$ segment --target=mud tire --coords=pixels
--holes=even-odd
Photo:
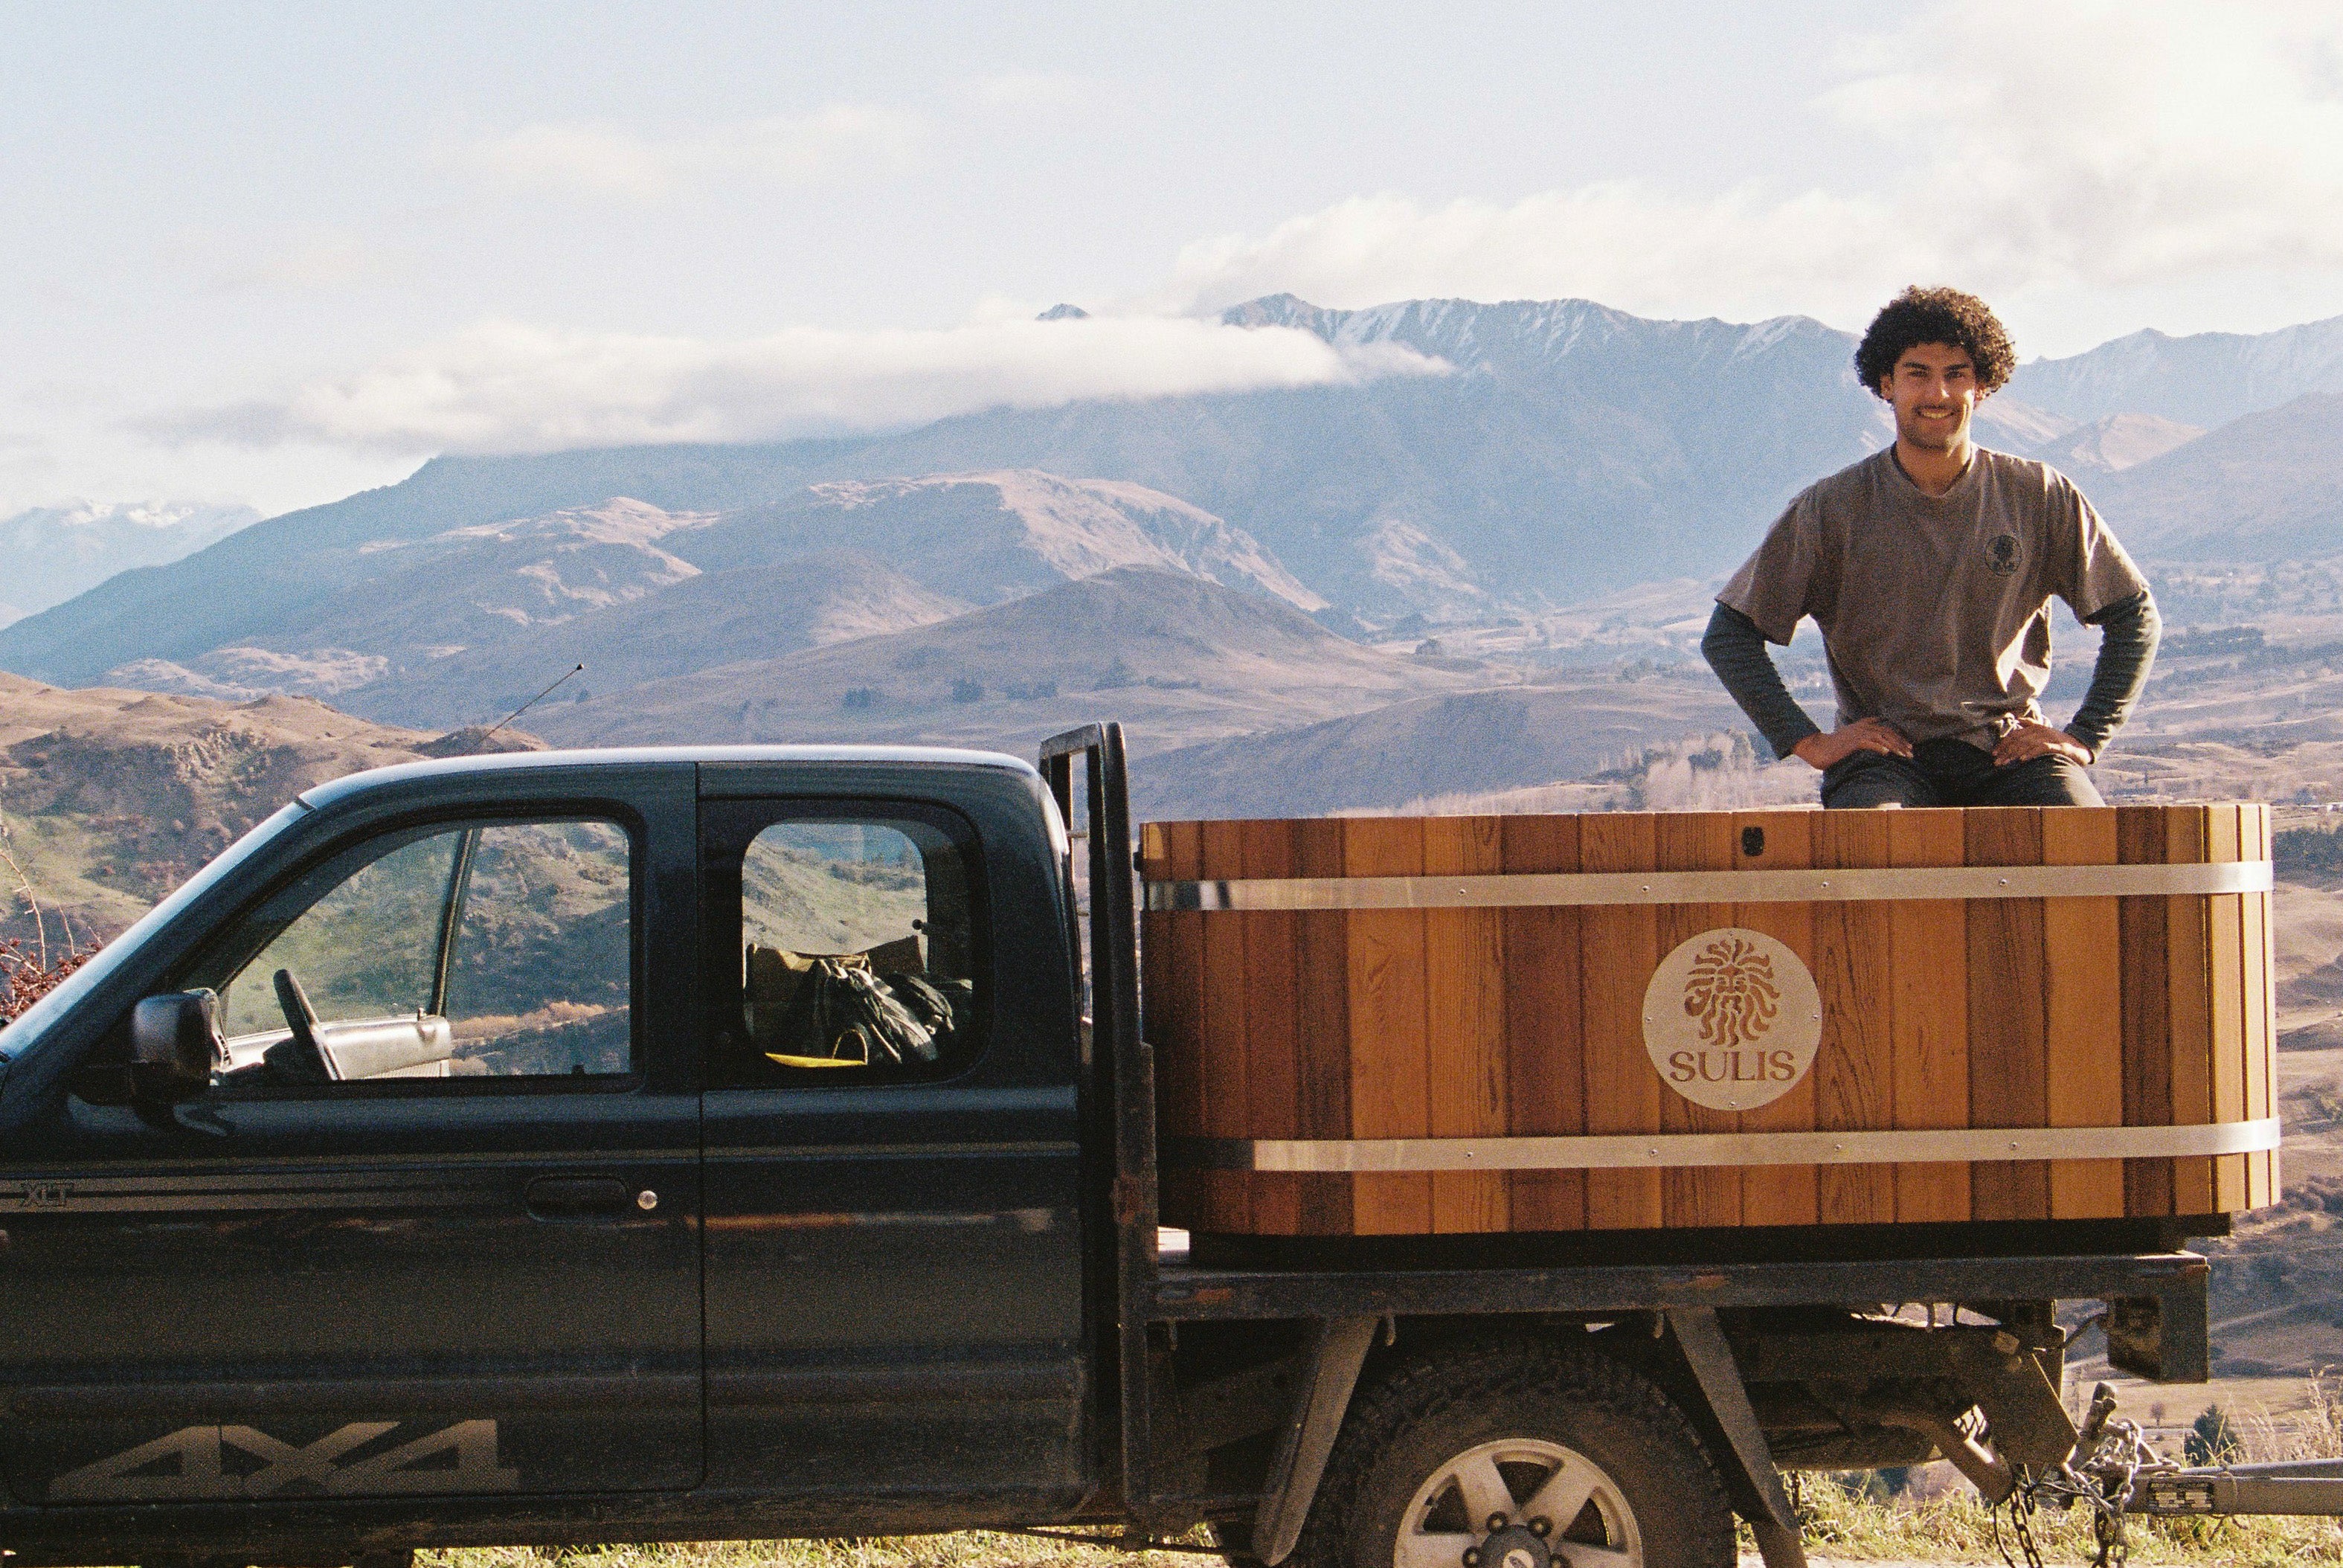
[[[1634,1538],[1645,1568],[1735,1568],[1735,1523],[1723,1480],[1685,1415],[1652,1382],[1615,1360],[1589,1350],[1523,1338],[1480,1344],[1436,1346],[1393,1362],[1362,1386],[1353,1402],[1293,1560],[1296,1568],[1394,1568],[1403,1519],[1433,1477],[1480,1445],[1513,1440],[1559,1446],[1592,1462],[1610,1483],[1610,1504],[1631,1517],[1608,1522],[1613,1540]],[[1555,1541],[1553,1568],[1571,1562],[1571,1542]]]

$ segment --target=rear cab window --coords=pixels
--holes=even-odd
[[[737,956],[717,981],[714,1081],[731,1087],[931,1081],[960,1070],[980,1053],[986,1009],[978,959],[981,934],[973,894],[973,836],[950,814],[906,809],[812,809],[777,803],[731,802],[722,808],[710,848],[716,855],[713,909],[719,948]]]

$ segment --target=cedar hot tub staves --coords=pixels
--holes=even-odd
[[[1142,833],[1147,1023],[1158,1063],[1165,1222],[1209,1234],[1344,1235],[2214,1217],[2267,1205],[2277,1192],[2268,809],[2257,805],[1853,812],[1778,811],[1150,823]]]

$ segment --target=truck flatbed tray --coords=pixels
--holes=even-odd
[[[2147,1299],[2158,1302],[2167,1333],[2194,1322],[2201,1340],[2209,1265],[2200,1254],[2171,1252],[2144,1255],[2065,1255],[1900,1260],[1359,1271],[1222,1269],[1167,1262],[1156,1279],[1150,1316],[1157,1322],[1536,1312],[1595,1313],[1723,1307],[2042,1299],[2097,1300]]]

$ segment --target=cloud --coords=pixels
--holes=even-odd
[[[150,417],[135,427],[152,440],[266,447],[303,442],[387,452],[527,452],[639,443],[750,441],[906,426],[990,408],[1051,407],[1089,398],[1133,398],[1356,383],[1380,376],[1440,374],[1446,366],[1392,345],[1337,348],[1305,332],[1283,328],[1242,329],[1199,320],[1155,317],[1095,317],[1054,323],[989,321],[947,330],[848,332],[799,328],[740,342],[552,331],[512,323],[490,323],[350,376],[310,383],[284,397]]]
[[[1071,73],[1022,71],[981,76],[968,84],[965,95],[977,106],[990,109],[1034,112],[1053,111],[1082,106],[1096,98],[1101,87],[1097,78]]]
[[[1995,294],[2046,289],[2119,290],[2261,272],[2343,277],[2343,13],[2320,4],[1972,0],[1928,7],[1847,48],[1814,112],[1880,147],[1889,172],[1873,184],[1745,184],[1704,191],[1629,180],[1586,184],[1505,202],[1363,194],[1258,232],[1201,240],[1180,252],[1164,284],[1121,314],[1042,325],[991,308],[950,331],[846,332],[801,329],[734,341],[563,331],[490,322],[394,358],[232,407],[184,410],[139,426],[151,437],[268,447],[297,442],[367,452],[533,451],[627,442],[735,441],[890,427],[992,407],[1342,383],[1443,368],[1395,349],[1371,359],[1292,330],[1232,330],[1200,317],[1279,290],[1337,307],[1447,294],[1485,298],[1586,297],[1650,315],[1815,313],[1852,326],[1902,283],[1947,280]],[[900,167],[917,156],[922,124],[893,110],[841,105],[802,117],[747,122],[661,138],[600,125],[534,125],[466,150],[473,168],[517,185],[648,197],[715,177],[840,178]],[[1047,101],[1068,85],[1057,77],[1006,77],[969,89],[1002,105]]]
[[[45,441],[32,436],[0,429],[0,517],[6,517],[34,504],[34,497],[49,491],[61,467]]]
[[[181,243],[195,249],[217,253],[220,258],[207,268],[202,289],[208,294],[224,296],[251,293],[297,293],[337,290],[394,280],[405,270],[397,260],[352,236],[333,233],[311,235],[287,234],[233,242],[227,236],[192,236]]]
[[[511,188],[642,199],[662,196],[693,183],[713,178],[752,177],[795,184],[845,178],[893,176],[912,166],[926,131],[920,118],[893,109],[868,105],[834,105],[806,116],[758,118],[659,138],[609,125],[579,122],[536,124],[459,148],[451,156],[458,166]]]
[[[1765,314],[1814,307],[1814,300],[1881,271],[1901,274],[1926,255],[1926,246],[1896,236],[1869,204],[1815,193],[1785,201],[1748,187],[1704,201],[1677,197],[1634,182],[1614,182],[1539,195],[1505,206],[1465,198],[1431,208],[1400,194],[1353,198],[1282,224],[1262,237],[1228,236],[1191,245],[1179,255],[1170,284],[1150,303],[1183,311],[1211,310],[1271,293],[1292,292],[1321,305],[1356,307],[1404,298],[1449,296],[1485,299],[1587,297],[1631,310],[1665,310],[1700,300],[1702,310]]]
[[[1614,181],[1543,193],[1507,204],[1466,199],[1428,206],[1402,195],[1362,196],[1290,220],[1260,236],[1223,236],[1187,246],[1152,307],[1207,310],[1282,289],[1346,307],[1433,294],[1490,298],[1580,296],[1644,312],[1758,315],[1806,310],[1854,319],[1905,281],[1952,281],[1991,291],[2043,286],[2129,286],[2241,270],[2343,268],[2343,16],[2329,4],[2196,5],[2167,0],[2062,5],[1975,0],[1936,7],[1847,50],[1841,82],[1817,99],[1816,111],[1880,145],[1902,165],[1882,186],[1853,189],[1746,185],[1704,194]]]

